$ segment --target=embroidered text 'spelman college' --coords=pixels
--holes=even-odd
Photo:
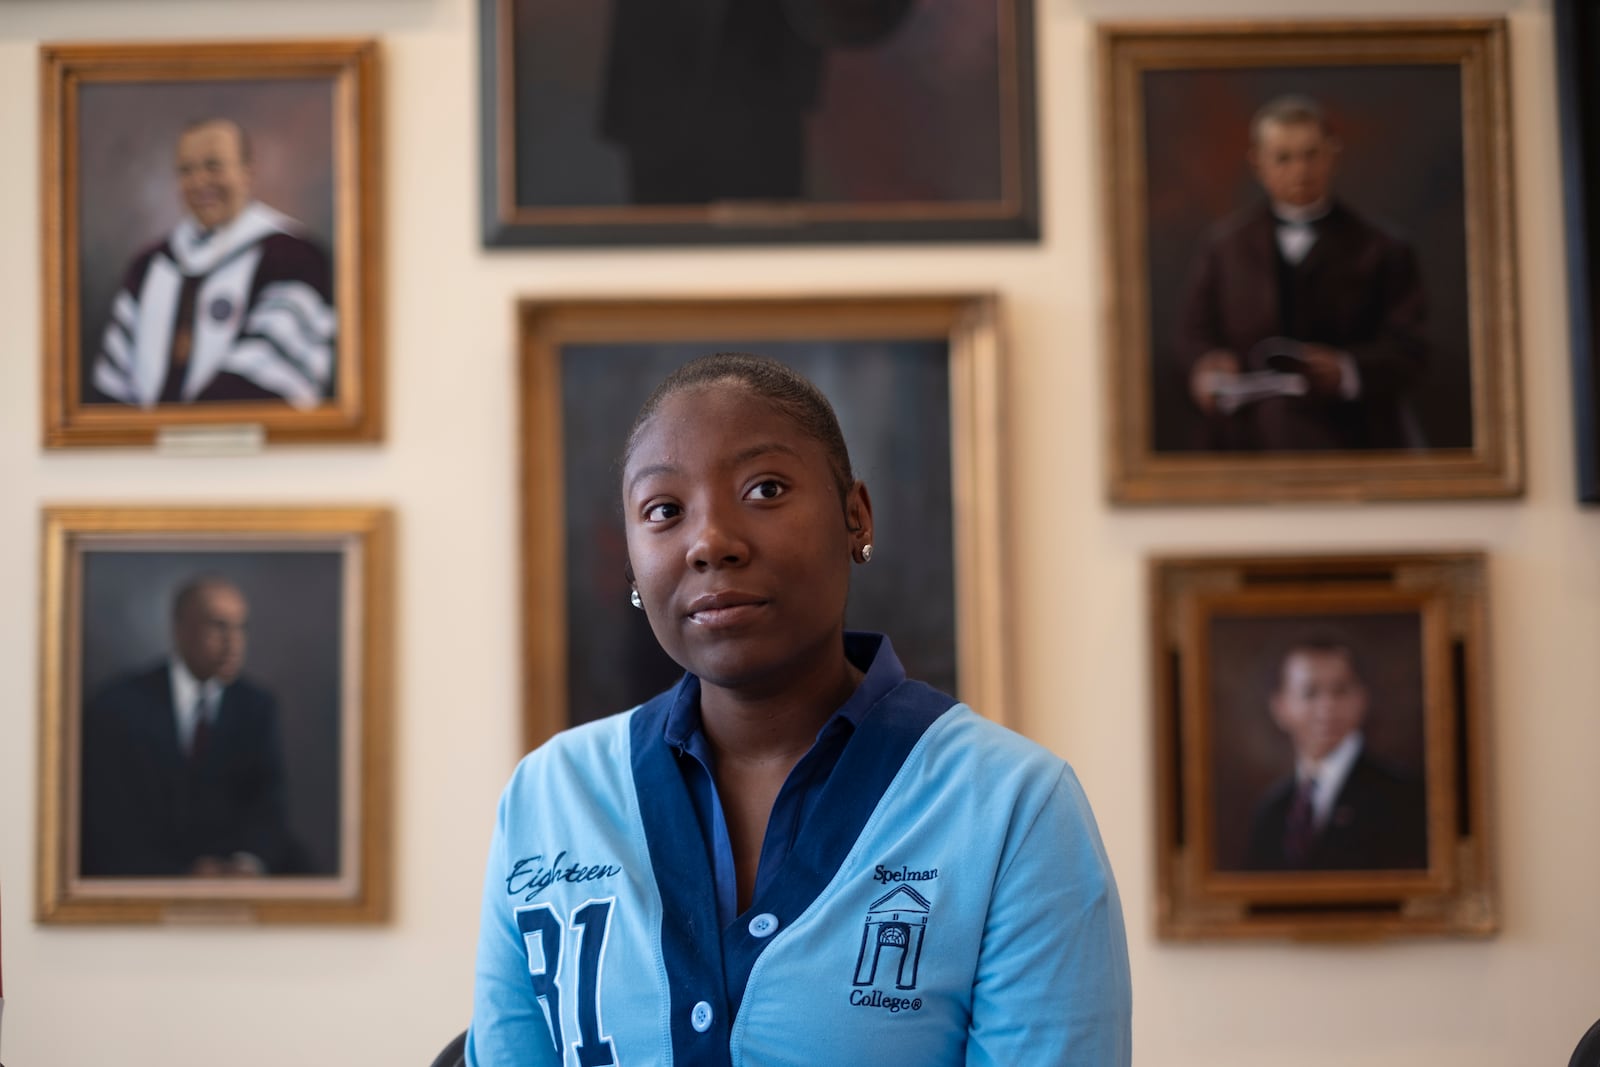
[[[93,387],[104,399],[146,407],[162,402],[280,399],[302,409],[317,405],[326,395],[334,373],[335,316],[328,259],[321,248],[303,236],[293,219],[254,201],[233,220],[207,233],[189,216],[177,225],[167,240],[141,253],[130,265],[114,301],[91,377]]]
[[[485,886],[469,1065],[851,1065],[1124,1065],[1130,1061],[1129,981],[1122,916],[1111,873],[1084,795],[1065,762],[901,673],[861,718],[782,864],[732,924],[719,924],[708,849],[665,727],[674,702],[699,691],[693,677],[634,710],[563,733],[524,759],[502,796]]]

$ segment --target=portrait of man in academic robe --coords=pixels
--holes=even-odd
[[[329,82],[246,82],[138,83],[83,87],[80,123],[81,180],[78,402],[89,410],[157,410],[177,407],[261,404],[311,412],[335,400],[341,327],[334,272],[333,91]]]

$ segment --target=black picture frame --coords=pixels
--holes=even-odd
[[[682,139],[680,126],[662,119],[661,90],[643,93],[651,113],[629,137],[612,106],[630,82],[604,73],[613,56],[624,53],[638,70],[650,65],[652,35],[616,29],[616,0],[480,0],[482,237],[488,247],[925,241],[1027,241],[1039,238],[1033,15],[1029,0],[922,0],[881,0],[851,8],[846,24],[861,12],[900,11],[892,29],[863,31],[846,46],[824,48],[804,40],[795,64],[802,102],[784,100],[783,127],[803,131],[783,148],[758,148],[780,123],[749,122],[739,135],[707,134],[708,150],[688,153],[706,173],[670,194],[641,196],[641,136],[671,128],[653,147]],[[780,158],[795,149],[784,192],[765,173],[740,191],[695,195],[693,182],[729,181],[703,158],[728,145],[740,146],[728,159]],[[705,40],[723,31],[730,14],[756,18],[769,6],[697,0],[680,18],[697,24]],[[659,44],[665,60],[642,77],[658,77],[687,65],[697,47],[688,29]],[[825,5],[789,3],[775,18],[788,28],[805,20],[795,10],[826,11]],[[753,84],[770,85],[779,79],[766,71],[752,72]],[[825,41],[850,38],[833,25]],[[626,38],[631,50],[607,52]],[[609,144],[600,128],[609,122],[613,139]],[[679,114],[703,114],[700,105]]]
[[[1595,315],[1600,296],[1596,291],[1595,250],[1600,248],[1600,122],[1600,5],[1596,0],[1555,0],[1553,13],[1557,61],[1557,78],[1569,294],[1577,497],[1583,503],[1600,504],[1600,342],[1595,333]]]

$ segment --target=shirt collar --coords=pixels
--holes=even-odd
[[[1331,796],[1336,794],[1361,750],[1363,742],[1363,734],[1358,730],[1350,733],[1325,757],[1318,764],[1300,763],[1298,773],[1300,781],[1312,776],[1317,784],[1317,794]]]
[[[178,727],[187,745],[187,739],[194,730],[194,720],[198,717],[200,702],[205,699],[205,721],[210,721],[216,711],[216,698],[222,690],[222,683],[214,678],[202,681],[194,675],[178,656],[173,656],[168,663],[168,675],[173,681],[173,712],[178,718]]]
[[[293,224],[288,217],[258,201],[251,201],[234,219],[212,231],[206,231],[192,214],[186,214],[173,231],[170,245],[176,261],[185,274],[192,276],[210,273],[224,260],[242,248],[254,244],[270,234],[289,231]]]
[[[906,679],[905,671],[886,635],[876,633],[845,631],[844,648],[847,660],[864,671],[864,677],[851,695],[822,726],[818,733],[819,738],[843,722],[855,728],[879,700]],[[701,728],[699,678],[687,672],[680,682],[666,718],[664,738],[673,747],[682,749]]]
[[[180,658],[174,656],[168,664],[175,710],[182,712],[193,707],[202,694],[201,684],[187,668]]]
[[[181,708],[192,704],[203,696],[209,701],[222,691],[222,683],[213,677],[200,681],[189,669],[189,665],[176,655],[167,662],[173,678],[173,697]]]
[[[1308,205],[1298,206],[1282,203],[1275,200],[1271,202],[1271,211],[1280,223],[1299,224],[1309,224],[1320,220],[1331,212],[1331,201],[1327,197]]]

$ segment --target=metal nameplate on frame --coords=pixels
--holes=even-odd
[[[235,425],[164,427],[157,432],[156,451],[163,455],[219,457],[259,454],[264,449],[265,431],[260,423]]]

